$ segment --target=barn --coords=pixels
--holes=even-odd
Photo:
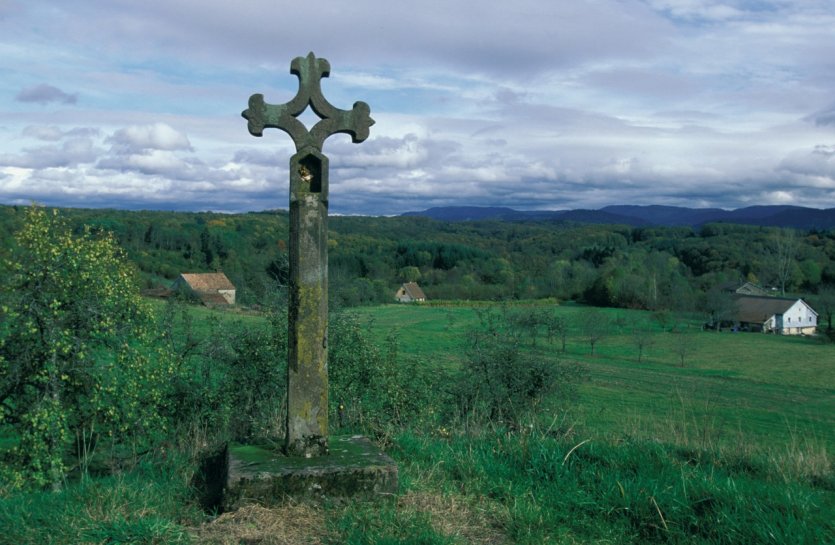
[[[811,306],[802,299],[741,295],[735,298],[735,321],[738,326],[753,331],[759,331],[787,335],[815,334],[816,330],[818,314]]]
[[[172,291],[184,291],[199,298],[204,304],[211,305],[234,305],[236,298],[236,288],[226,276],[223,272],[217,272],[215,273],[184,273],[179,275],[172,285]]]
[[[400,302],[422,302],[426,300],[426,297],[422,289],[414,282],[409,282],[401,285],[401,286],[397,291],[395,295],[395,299]]]

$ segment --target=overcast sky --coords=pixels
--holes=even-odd
[[[367,142],[353,145],[348,135],[333,135],[323,147],[330,160],[330,212],[381,215],[448,205],[510,206],[519,209],[599,208],[610,204],[659,204],[731,208],[771,203],[830,208],[835,202],[835,0],[411,0],[224,1],[209,0],[0,0],[0,202],[80,207],[236,211],[288,208],[288,159],[295,149],[286,133],[269,128],[261,139],[250,135],[240,114],[252,93],[263,93],[268,103],[285,103],[295,95],[299,80],[289,72],[291,59],[313,52],[331,63],[331,77],[322,81],[325,96],[334,106],[348,110],[357,99],[368,103],[376,123]]]

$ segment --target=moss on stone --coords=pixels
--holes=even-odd
[[[287,456],[271,445],[230,445],[229,452],[228,474],[225,487],[224,508],[228,510],[247,503],[256,502],[267,505],[278,503],[288,497],[297,498],[390,497],[397,493],[398,475],[396,464],[366,438],[359,436],[338,436],[331,438],[331,455],[307,458]]]
[[[254,471],[280,471],[292,469],[348,467],[353,466],[385,465],[393,463],[391,459],[365,438],[361,436],[333,436],[329,440],[330,454],[326,456],[317,456],[308,458],[284,455],[280,450],[271,445],[263,444],[245,445],[233,444],[229,447],[230,455],[239,460],[244,468]]]

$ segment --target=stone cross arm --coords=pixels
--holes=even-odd
[[[310,146],[321,152],[324,141],[332,134],[345,133],[351,135],[353,143],[359,143],[365,140],[374,121],[370,116],[370,107],[363,101],[355,102],[351,110],[337,109],[324,98],[321,88],[321,78],[330,76],[330,65],[326,59],[318,59],[312,52],[306,57],[296,57],[291,64],[291,73],[299,77],[299,90],[293,99],[282,105],[275,105],[266,103],[262,94],[254,94],[250,97],[248,109],[241,113],[247,119],[249,132],[255,136],[263,136],[263,128],[279,128],[291,136],[298,151]],[[320,119],[309,131],[297,118],[309,105]]]

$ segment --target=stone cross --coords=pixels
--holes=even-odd
[[[336,109],[323,96],[320,84],[321,77],[329,77],[330,65],[324,58],[318,60],[312,52],[305,57],[296,57],[291,64],[291,73],[299,77],[299,90],[293,99],[282,105],[266,104],[262,94],[253,94],[249,100],[249,107],[241,114],[247,119],[249,133],[261,137],[265,128],[277,128],[289,133],[298,151],[290,158],[290,261],[289,347],[288,366],[286,436],[285,448],[288,455],[310,457],[328,454],[328,381],[327,358],[328,328],[328,262],[327,258],[328,158],[321,153],[323,143],[331,134],[348,133],[355,144],[365,140],[374,121],[370,116],[370,107],[364,102],[355,102],[351,110]],[[309,131],[298,118],[309,105],[320,119]]]

